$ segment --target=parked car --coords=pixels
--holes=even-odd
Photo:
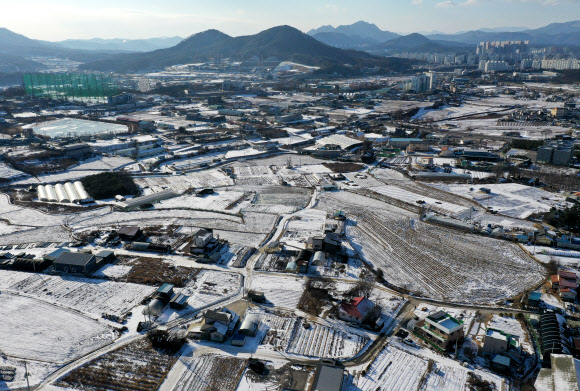
[[[414,346],[415,345],[414,341],[410,338],[406,338],[402,341],[406,344],[410,346]]]

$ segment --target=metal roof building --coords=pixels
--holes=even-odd
[[[325,365],[319,365],[314,381],[312,391],[343,391],[344,375],[344,368],[335,366]]]
[[[172,190],[163,190],[165,191],[158,192],[143,196],[131,199],[124,202],[120,202],[118,205],[121,209],[128,210],[133,209],[146,204],[151,204],[163,200],[171,198],[178,196],[178,194]]]
[[[87,276],[94,272],[97,268],[96,258],[93,254],[87,253],[82,253],[62,252],[55,260],[53,264],[55,271],[66,273],[79,273]]]

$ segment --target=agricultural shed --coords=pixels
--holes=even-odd
[[[60,248],[56,250],[44,256],[43,255],[43,259],[49,261],[53,261],[57,259],[63,252],[69,252],[71,251],[65,248]]]
[[[142,236],[143,232],[142,231],[139,227],[135,226],[122,226],[118,231],[118,233],[119,237],[123,240],[135,240],[141,236]]]
[[[66,273],[81,273],[88,276],[94,272],[97,268],[96,258],[93,254],[81,253],[64,252],[57,257],[53,264],[55,271]]]
[[[134,198],[126,201],[118,203],[119,208],[124,210],[128,210],[133,209],[146,204],[152,204],[156,202],[175,197],[179,195],[172,190],[163,190],[165,191],[158,192],[143,196]]]
[[[255,314],[247,314],[244,319],[238,331],[238,333],[246,336],[255,337],[258,331],[260,323],[260,319],[259,315]]]
[[[180,310],[186,308],[189,297],[181,293],[177,293],[179,294],[174,294],[172,298],[171,299],[169,304],[171,308]]]

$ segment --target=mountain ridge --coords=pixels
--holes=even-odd
[[[282,61],[292,61],[308,65],[323,67],[341,66],[347,64],[354,66],[393,66],[403,63],[375,56],[368,53],[351,50],[345,50],[323,44],[312,37],[290,26],[277,26],[252,35],[232,37],[217,30],[209,30],[192,35],[173,47],[145,53],[110,55],[105,59],[81,65],[81,69],[103,71],[111,71],[125,73],[162,69],[167,66],[199,62],[205,62],[223,58],[238,61],[259,60]]]

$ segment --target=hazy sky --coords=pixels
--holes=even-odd
[[[580,19],[580,0],[333,0],[215,0],[211,1],[185,0],[3,0],[0,9],[0,26],[32,38],[48,40],[60,40],[70,38],[142,38],[179,35],[185,37],[204,30],[215,28],[231,35],[253,34],[270,27],[285,24],[291,25],[304,31],[323,25],[350,24],[359,20],[363,20],[377,24],[380,28],[396,32],[438,31],[455,32],[487,27],[539,27],[554,22],[562,22]]]

